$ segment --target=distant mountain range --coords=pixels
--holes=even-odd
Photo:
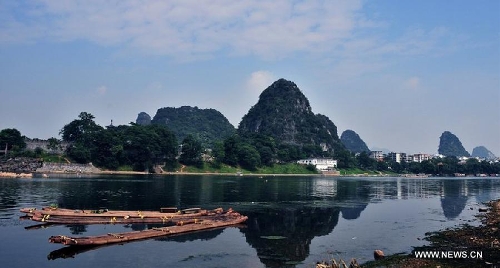
[[[339,139],[337,132],[337,127],[326,115],[314,114],[308,100],[294,82],[280,78],[262,92],[257,103],[243,117],[237,129],[232,126],[224,115],[215,109],[199,109],[198,107],[184,106],[178,108],[168,107],[158,109],[153,118],[145,112],[139,113],[135,123],[140,125],[157,124],[164,125],[174,132],[180,143],[186,136],[191,134],[206,148],[212,148],[216,142],[220,142],[233,135],[247,136],[256,134],[271,137],[279,144],[292,146],[319,154],[318,147],[324,152],[331,152],[348,150],[354,153],[369,152],[370,150],[366,144],[354,130],[345,130]],[[447,156],[470,156],[463,146],[458,137],[448,131],[444,131],[439,140],[438,153]],[[494,159],[495,155],[483,146],[475,147],[471,156],[490,159]],[[387,149],[372,148],[371,150],[389,152]]]
[[[353,153],[370,152],[370,150],[366,144],[356,132],[352,130],[345,130],[342,134],[340,138],[341,141],[346,148],[347,149]]]
[[[492,160],[496,158],[496,156],[484,146],[478,146],[473,149],[471,156],[474,157],[483,158],[488,160]]]

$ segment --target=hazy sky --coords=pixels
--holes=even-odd
[[[0,2],[0,129],[15,128],[30,138],[60,138],[58,131],[84,111],[94,115],[100,126],[126,124],[135,121],[139,112],[145,111],[153,117],[158,108],[188,105],[220,110],[235,127],[247,111],[257,102],[259,93],[280,77],[294,81],[310,101],[313,111],[328,116],[337,126],[340,134],[347,129],[355,130],[369,146],[411,153],[436,153],[441,133],[447,130],[458,136],[469,153],[475,146],[484,145],[496,155],[500,156],[500,0],[463,1],[443,0],[403,1],[395,0],[361,1],[279,1],[197,0],[167,1],[17,0]]]

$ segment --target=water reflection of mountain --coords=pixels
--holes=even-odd
[[[441,206],[443,210],[444,214],[447,219],[453,219],[459,216],[465,207],[467,202],[469,193],[468,192],[467,181],[465,180],[456,181],[452,180],[444,180],[442,184],[442,191]]]
[[[362,212],[367,206],[370,201],[371,183],[367,181],[339,180],[338,184],[338,188],[337,193],[335,199],[346,204],[341,206],[342,218],[349,220],[353,220],[359,218]]]
[[[260,259],[267,267],[294,267],[296,263],[302,262],[309,254],[309,246],[313,238],[317,236],[327,235],[334,229],[338,222],[340,209],[335,208],[296,206],[290,206],[279,208],[270,208],[262,210],[248,212],[249,220],[247,223],[247,228],[242,229],[248,243],[255,248]]]
[[[359,215],[360,217],[362,211],[366,208],[368,203],[364,204],[360,204],[356,205],[353,207],[343,207],[341,210],[342,214],[342,218],[346,219],[347,220],[353,220],[359,218]]]

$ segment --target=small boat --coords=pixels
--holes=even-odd
[[[249,218],[231,210],[230,208],[228,211],[220,213],[217,217],[213,217],[210,219],[197,220],[193,219],[174,226],[168,227],[154,228],[146,230],[118,233],[109,233],[105,235],[81,237],[70,237],[62,235],[52,236],[48,239],[50,243],[58,243],[66,245],[77,246],[103,245],[107,244],[120,243],[157,237],[174,235],[223,227],[239,224],[244,222]]]

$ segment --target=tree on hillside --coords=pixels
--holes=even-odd
[[[52,137],[48,139],[49,144],[48,142],[47,148],[52,151],[55,151],[61,149],[61,142],[56,138]]]
[[[223,157],[223,163],[234,167],[237,166],[238,162],[238,146],[240,142],[239,136],[235,135],[230,137],[225,140],[223,145],[224,149]]]
[[[60,131],[63,140],[72,143],[67,148],[66,152],[68,156],[78,163],[87,163],[91,161],[91,153],[93,146],[93,139],[97,136],[99,132],[105,129],[95,123],[93,119],[95,118],[91,113],[81,112],[78,117],[79,117],[63,127]]]
[[[238,147],[237,151],[238,157],[238,164],[242,167],[248,170],[256,170],[258,166],[260,166],[261,162],[260,155],[258,151],[252,145],[248,144],[242,144]]]
[[[59,134],[62,135],[62,140],[69,142],[75,142],[79,141],[84,138],[89,134],[102,130],[103,128],[95,123],[93,119],[96,118],[91,114],[86,112],[82,112],[78,115],[79,119],[74,120],[65,126],[61,129]]]
[[[23,137],[22,137],[20,132],[16,129],[4,129],[0,131],[0,150],[4,151],[7,147],[7,151],[13,150],[15,151],[19,151],[25,148],[26,148],[26,144]]]
[[[184,139],[181,144],[182,146],[182,152],[179,158],[179,162],[186,165],[193,165],[197,167],[202,168],[203,166],[203,162],[201,157],[202,149],[201,143],[195,139],[192,135],[188,135]]]
[[[212,163],[212,165],[216,168],[220,168],[222,163],[223,163],[225,155],[224,148],[224,143],[220,141],[216,141],[218,142],[215,142],[212,150],[212,155],[214,159],[214,160]]]

